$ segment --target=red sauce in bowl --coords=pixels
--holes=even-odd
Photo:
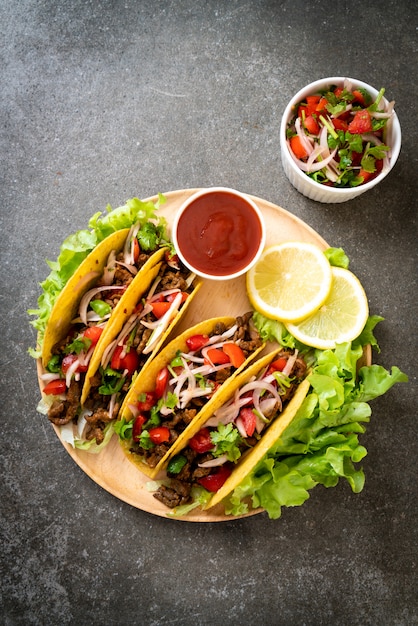
[[[240,195],[228,190],[209,190],[202,195],[199,195],[183,208],[176,224],[175,243],[180,256],[190,268],[214,277],[225,277],[239,273],[249,266],[260,250],[260,245],[263,240],[264,232],[260,216],[250,202]]]

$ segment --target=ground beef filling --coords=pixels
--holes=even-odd
[[[110,396],[100,394],[99,389],[102,384],[102,377],[99,371],[90,379],[91,389],[84,408],[93,413],[86,416],[87,425],[84,437],[88,440],[95,439],[97,444],[101,444],[105,436],[103,432],[109,422],[116,418],[120,407],[120,402],[115,403],[111,416],[106,408],[109,404]],[[68,390],[66,400],[56,400],[49,409],[48,418],[54,425],[61,426],[77,420],[80,412],[80,401],[84,377],[82,373],[79,381],[72,380]],[[179,289],[190,294],[194,287],[188,285],[187,278],[190,272],[182,265],[179,270],[173,270],[166,263],[162,263],[159,272],[160,280],[158,290],[162,291],[173,289]],[[101,299],[109,303],[114,308],[134,278],[134,274],[117,263],[112,284],[121,286],[121,291],[117,290],[100,292],[96,294],[95,299]],[[147,360],[149,355],[144,355],[143,351],[153,331],[142,324],[138,324],[133,343],[133,347],[140,357],[140,364],[139,369],[141,369]],[[72,342],[74,337],[85,328],[75,324],[72,332],[54,347],[53,354],[64,355],[66,346]],[[138,270],[150,258],[151,253],[141,253],[136,264]],[[127,380],[121,390],[122,393],[126,393],[131,382]],[[155,321],[150,313],[144,320]],[[116,258],[120,261],[124,260],[121,252]]]
[[[199,454],[188,446],[181,451],[180,455],[186,458],[186,462],[179,473],[175,474],[167,472],[167,476],[170,480],[169,485],[161,485],[153,495],[158,501],[170,508],[174,508],[182,505],[187,504],[191,501],[191,493],[192,487],[198,485],[198,479],[208,475],[213,471],[213,468],[203,468],[198,465],[214,458],[211,452]],[[281,397],[282,407],[294,396],[299,384],[306,376],[307,366],[303,358],[297,358],[293,367],[291,376],[294,380]],[[254,447],[259,440],[255,437],[247,437],[240,448],[242,453],[249,448]],[[281,351],[278,356],[283,357],[289,357],[293,354],[289,351]],[[277,407],[265,416],[272,417],[277,411]]]
[[[161,416],[161,426],[166,426],[170,431],[170,440],[164,444],[156,445],[150,449],[143,449],[139,442],[134,442],[129,450],[134,454],[137,454],[144,458],[150,467],[155,467],[161,459],[171,447],[176,439],[180,436],[196,415],[207,402],[209,398],[198,397],[191,400],[186,409],[176,411],[165,417]],[[229,340],[232,342],[238,342],[240,346],[243,350],[246,358],[258,348],[262,345],[262,341],[258,333],[251,323],[252,316],[252,312],[249,312],[244,315],[236,319],[237,329],[234,335]],[[209,379],[218,384],[222,384],[226,379],[230,377],[233,371],[233,367],[226,367],[210,375]],[[219,322],[215,326],[210,336],[220,335],[226,332],[227,328],[224,323]]]

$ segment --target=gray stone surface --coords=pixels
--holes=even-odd
[[[271,625],[418,625],[416,552],[417,528],[416,316],[417,102],[417,6],[413,0],[366,2],[170,0],[0,0],[1,210],[2,306],[1,353],[1,623],[6,625],[133,624],[181,626],[256,623]],[[377,333],[382,352],[374,358],[386,367],[396,364],[411,376],[409,385],[399,385],[373,404],[373,417],[363,441],[369,452],[363,463],[367,486],[355,496],[344,483],[333,489],[316,488],[304,506],[285,510],[280,520],[270,521],[265,514],[221,524],[188,524],[159,518],[126,505],[99,487],[74,464],[36,408],[39,395],[34,361],[26,354],[36,337],[25,310],[35,307],[40,283],[49,272],[45,259],[55,259],[63,238],[86,225],[89,217],[109,204],[116,207],[132,196],[145,197],[170,190],[223,184],[266,199],[301,217],[333,245],[344,247],[367,291],[372,312],[385,318]],[[345,74],[386,88],[388,97],[395,100],[403,132],[403,149],[394,171],[379,187],[346,204],[323,206],[298,195],[283,175],[279,154],[279,124],[282,111],[292,94],[312,79]]]

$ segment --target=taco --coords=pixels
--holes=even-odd
[[[170,508],[193,504],[193,487],[204,488],[207,492],[204,508],[211,508],[223,500],[241,481],[270,447],[279,434],[292,420],[308,391],[310,383],[306,380],[308,366],[297,350],[287,350],[279,348],[256,361],[231,381],[212,404],[210,413],[206,413],[192,436],[183,436],[181,449],[169,459],[166,470],[169,481],[163,481],[153,496]]]
[[[173,340],[146,366],[128,392],[118,420],[114,425],[124,451],[130,460],[146,475],[154,477],[164,468],[169,458],[182,448],[184,443],[199,430],[201,424],[211,413],[212,407],[221,393],[265,346],[252,323],[252,311],[240,317],[225,317],[206,320],[187,330]]]
[[[48,419],[58,427],[77,422],[80,439],[94,440],[100,445],[106,425],[116,418],[124,395],[128,388],[132,377],[159,348],[189,304],[188,300],[193,296],[200,284],[194,275],[181,265],[177,257],[172,255],[161,236],[154,238],[156,245],[152,250],[141,249],[138,241],[139,225],[117,231],[106,238],[89,254],[69,280],[55,302],[45,331],[42,348],[42,362],[46,372],[40,377],[47,383],[43,391],[48,407]],[[142,300],[147,303],[149,288],[163,301],[170,282],[175,302],[168,305],[164,319],[158,321],[156,306],[147,304],[148,321],[158,323],[158,330],[150,341],[141,346],[141,358],[134,347],[134,329],[123,343],[120,338],[118,365],[111,374],[113,389],[109,383],[104,393],[100,393],[100,406],[98,395],[90,392],[106,348],[119,335],[127,321],[134,315],[138,317],[143,307]]]

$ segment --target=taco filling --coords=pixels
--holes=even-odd
[[[287,404],[294,395],[301,381],[307,376],[307,366],[302,356],[298,356],[298,350],[281,350],[261,372],[236,389],[232,397],[213,414],[189,441],[186,447],[169,461],[167,468],[168,484],[162,484],[153,496],[168,507],[172,508],[189,503],[192,498],[191,494],[193,486],[201,486],[212,494],[217,493],[232,473],[236,465],[244,454],[249,452],[258,442],[273,420],[282,413]]]
[[[93,286],[81,298],[76,316],[71,320],[70,328],[65,337],[53,346],[52,353],[46,365],[46,371],[40,378],[46,383],[43,393],[48,407],[48,419],[57,426],[63,426],[79,418],[81,412],[85,423],[84,435],[90,439],[95,437],[97,443],[102,442],[105,425],[116,418],[120,406],[115,402],[110,406],[96,407],[98,411],[93,419],[90,411],[81,411],[80,405],[86,376],[96,348],[111,319],[113,313],[140,271],[164,242],[164,228],[148,222],[143,225],[136,224],[131,228],[121,251],[113,250],[109,254],[103,271]],[[178,264],[167,252],[167,263]],[[145,242],[153,240],[153,246],[148,250]],[[149,237],[151,229],[154,237]],[[133,371],[128,368],[128,372],[132,375]]]
[[[129,452],[150,468],[156,468],[173,448],[173,446],[218,390],[246,361],[254,352],[262,347],[263,343],[252,323],[252,311],[228,325],[221,321],[217,322],[207,334],[191,334],[186,340],[187,350],[177,350],[174,357],[157,372],[155,379],[149,389],[137,395],[135,403],[131,403],[127,407],[132,418],[128,422],[124,417],[115,424],[115,429],[128,446]]]
[[[140,372],[157,347],[176,315],[180,311],[195,288],[195,275],[182,265],[176,257],[169,257],[167,262],[162,263],[159,272],[146,296],[138,304],[123,326],[118,336],[106,346],[102,355],[100,367],[89,380],[90,390],[83,407],[87,409],[86,420],[88,424],[87,438],[94,436],[98,444],[107,422],[117,416],[124,398],[130,386],[135,373]]]

